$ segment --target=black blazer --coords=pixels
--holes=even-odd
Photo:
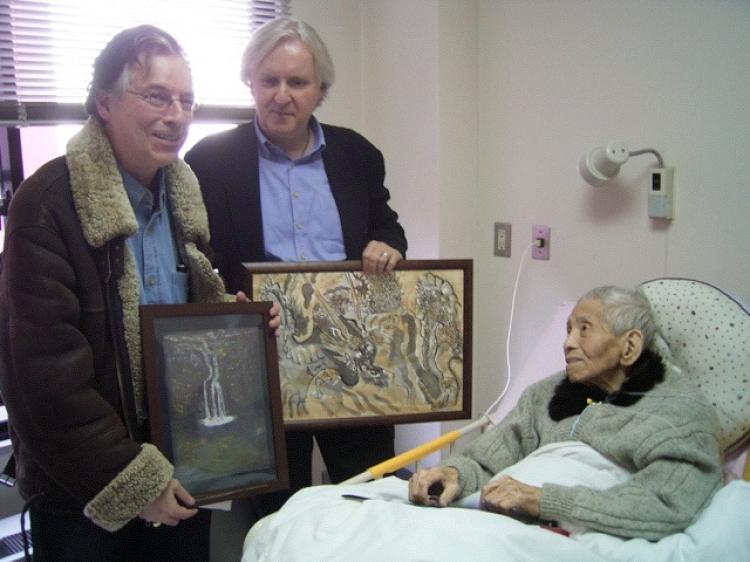
[[[192,168],[199,180],[208,214],[211,234],[211,245],[216,254],[216,265],[226,282],[229,292],[235,292],[242,288],[242,262],[266,261],[261,211],[257,141],[253,123],[248,123],[231,130],[206,137],[197,143],[185,156],[185,160]],[[359,260],[367,243],[372,240],[382,241],[406,255],[407,242],[396,212],[388,206],[390,195],[384,184],[385,168],[382,153],[362,136],[351,129],[322,125],[326,144],[323,154],[324,166],[340,216],[347,260]]]

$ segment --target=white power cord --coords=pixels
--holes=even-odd
[[[507,374],[505,386],[500,394],[497,398],[488,408],[482,417],[488,417],[497,408],[507,392],[510,386],[512,377],[512,373],[510,353],[510,345],[514,315],[515,305],[519,282],[525,259],[532,247],[538,246],[535,240],[535,242],[526,247],[521,257],[513,289],[506,342],[506,362]]]

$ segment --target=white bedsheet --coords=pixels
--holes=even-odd
[[[393,477],[365,484],[310,487],[295,494],[279,512],[258,522],[247,535],[242,562],[265,561],[453,561],[458,560],[485,561],[530,561],[551,560],[565,562],[607,561],[700,562],[707,560],[737,562],[750,560],[750,518],[747,513],[750,502],[750,482],[735,481],[726,486],[716,495],[711,504],[685,532],[667,537],[654,543],[639,539],[625,540],[599,533],[584,532],[569,538],[535,526],[526,525],[507,517],[478,510],[453,507],[443,509],[410,505],[407,499],[407,483]],[[534,486],[546,482],[574,485],[584,481],[603,489],[629,475],[587,446],[558,444],[505,471]],[[373,498],[362,502],[343,498],[342,493]]]

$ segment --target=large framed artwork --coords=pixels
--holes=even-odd
[[[279,386],[276,338],[267,327],[271,302],[251,303],[231,303],[140,306],[146,388],[152,441],[175,466],[175,476],[195,498],[198,505],[243,497],[288,487],[287,464]]]
[[[469,418],[471,414],[472,284],[473,262],[469,260],[403,260],[391,274],[365,275],[360,261],[300,263],[245,263],[245,291],[255,300],[270,300],[280,303],[283,332],[278,342],[280,380],[284,423],[287,428],[322,428],[334,426],[410,423]]]

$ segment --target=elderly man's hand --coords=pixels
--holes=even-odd
[[[508,476],[503,476],[498,479],[487,484],[482,488],[480,504],[481,508],[485,510],[512,516],[525,515],[536,518],[540,517],[540,510],[541,488],[528,485],[520,482]]]
[[[271,316],[268,325],[276,337],[281,336],[281,329],[280,308],[278,304],[274,303],[269,312]],[[243,291],[239,291],[236,295],[236,302],[252,302]]]
[[[372,240],[367,245],[364,250],[362,255],[363,269],[365,273],[384,273],[391,272],[395,267],[397,263],[403,259],[402,255],[399,251],[380,241]]]
[[[458,496],[460,490],[459,485],[459,474],[456,468],[450,467],[434,468],[419,470],[409,479],[409,499],[412,503],[440,507],[445,507]]]

